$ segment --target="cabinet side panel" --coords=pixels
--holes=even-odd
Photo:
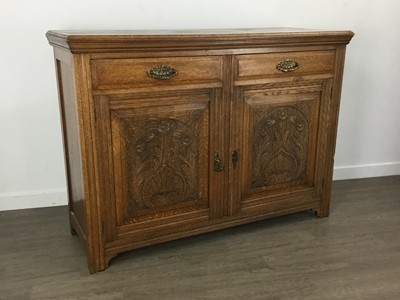
[[[320,208],[316,212],[319,217],[325,217],[329,216],[330,204],[332,189],[333,172],[335,151],[336,147],[336,142],[338,122],[343,75],[345,58],[346,46],[344,45],[337,46],[335,65],[335,76],[333,82],[332,92],[330,100],[331,102],[330,108],[328,113],[329,117],[329,130],[325,158],[326,156],[326,166],[324,169],[324,184],[322,194],[322,200]]]
[[[68,195],[71,228],[79,233],[82,237],[86,239],[86,227],[84,205],[84,193],[82,171],[82,164],[78,121],[76,97],[73,80],[73,69],[71,65],[60,56],[56,57],[56,67],[58,80],[59,98],[60,109],[63,133],[64,149]]]

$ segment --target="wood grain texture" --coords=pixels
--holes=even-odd
[[[90,272],[106,268],[106,262],[103,243],[104,239],[103,222],[101,212],[105,210],[108,211],[109,207],[101,207],[99,202],[100,196],[103,192],[104,185],[99,184],[99,172],[101,172],[103,167],[98,161],[98,153],[104,150],[98,147],[95,132],[95,122],[94,103],[91,101],[92,97],[92,90],[85,87],[91,84],[89,57],[87,54],[73,55],[74,77],[76,91],[77,111],[80,133],[80,143],[82,150],[82,169],[85,191],[84,205],[87,228],[86,240],[86,250],[88,258],[88,267]]]
[[[400,176],[387,177],[333,182],[331,217],[319,220],[311,217],[311,212],[303,212],[153,246],[123,254],[114,259],[107,271],[89,275],[85,266],[86,254],[76,238],[71,238],[68,228],[67,207],[59,207],[0,212],[0,233],[2,240],[0,251],[0,300],[73,300],[78,299],[97,300],[146,299],[163,300],[167,299],[240,300],[244,299],[259,300],[269,299],[290,300],[295,299],[308,300],[335,299],[358,300],[398,300],[400,296],[399,276],[400,272],[400,236],[398,232],[400,225]]]
[[[329,102],[329,108],[327,108],[331,121],[328,126],[329,132],[327,136],[328,144],[325,151],[325,156],[332,159],[327,160],[324,170],[325,174],[323,175],[324,181],[324,190],[320,208],[317,211],[318,216],[325,217],[329,215],[330,200],[331,194],[327,191],[331,189],[333,175],[334,157],[336,146],[336,138],[331,138],[337,136],[337,127],[339,115],[340,101],[341,89],[342,83],[346,48],[343,46],[339,46],[336,52],[336,57],[335,62],[337,71],[332,83],[332,92],[331,97],[325,99],[325,102]]]
[[[84,207],[84,190],[82,174],[82,164],[80,142],[80,135],[77,111],[76,93],[73,78],[72,56],[67,53],[62,51],[56,51],[55,56],[55,60],[59,97],[59,102],[63,134],[63,139],[65,147],[65,160],[67,183],[68,199],[70,210],[71,223],[75,224],[71,228],[71,233],[75,234],[79,232],[80,236],[86,238],[87,228]]]
[[[159,87],[164,85],[171,86],[196,82],[198,83],[202,82],[219,81],[222,79],[222,57],[216,56],[208,57],[190,57],[168,58],[138,59],[124,59],[102,60],[96,60],[92,61],[93,89],[113,89],[134,87],[132,88],[151,86],[155,86]],[[151,69],[161,65],[172,67],[176,70],[176,75],[170,79],[164,80],[160,80],[150,77],[148,73]]]
[[[243,146],[242,151],[241,172],[236,174],[238,178],[240,189],[239,197],[235,199],[236,206],[247,207],[252,205],[262,210],[259,206],[268,203],[278,211],[279,202],[283,200],[282,195],[286,198],[297,198],[298,203],[305,201],[312,205],[322,195],[310,193],[320,184],[321,179],[314,174],[316,163],[322,164],[316,158],[317,148],[324,145],[324,141],[316,139],[320,122],[319,111],[320,111],[322,86],[320,81],[311,81],[302,83],[298,82],[296,87],[281,85],[277,89],[275,84],[259,86],[255,85],[238,89],[240,95],[238,101],[243,102],[242,109],[242,115],[238,115],[237,124],[243,119],[241,137]]]
[[[162,32],[48,32],[47,37],[54,48],[57,65],[69,187],[82,183],[82,188],[69,188],[69,192],[81,191],[78,201],[70,202],[71,229],[84,238],[90,272],[104,270],[112,257],[122,252],[154,244],[313,208],[320,217],[328,216],[335,140],[345,47],[353,35],[350,31],[327,31],[254,29],[249,30]],[[295,60],[299,68],[290,73],[276,70],[276,64],[285,59]],[[149,70],[164,69],[158,78]]]
[[[208,208],[208,173],[210,128],[209,123],[209,108],[210,96],[206,94],[197,94],[183,97],[169,97],[137,100],[135,104],[126,109],[118,108],[113,105],[110,115],[112,138],[110,151],[112,155],[110,162],[115,164],[114,173],[116,177],[115,186],[117,192],[116,199],[123,199],[124,204],[117,208],[123,217],[122,223],[140,222],[192,211],[198,209]],[[152,102],[153,106],[143,107],[144,101]],[[160,105],[160,99],[164,102]]]
[[[52,46],[68,49],[73,53],[127,52],[158,51],[165,49],[174,51],[208,49],[238,49],[271,46],[289,47],[301,45],[301,46],[347,44],[354,34],[350,31],[324,31],[308,30],[292,28],[263,28],[261,29],[242,29],[208,30],[166,31],[62,31],[48,31],[46,35]]]
[[[237,79],[244,79],[248,77],[254,78],[259,77],[265,78],[266,77],[284,77],[299,76],[317,74],[330,74],[334,73],[335,51],[313,51],[301,52],[297,51],[295,52],[291,52],[249,55],[236,55],[237,65]],[[291,72],[282,72],[276,68],[277,64],[287,59],[295,61],[299,64],[298,69]]]

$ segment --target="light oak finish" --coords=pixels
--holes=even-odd
[[[335,51],[331,50],[332,51],[324,51],[288,52],[278,53],[242,55],[236,57],[237,69],[238,73],[236,78],[243,79],[247,77],[253,78],[280,77],[291,77],[294,75],[289,72],[281,72],[275,67],[278,63],[288,58],[297,61],[301,62],[300,67],[295,71],[296,76],[300,76],[316,74],[318,75],[325,74],[333,74],[335,65],[334,66],[335,58]]]
[[[76,32],[48,31],[48,41],[54,46],[66,158],[71,230],[81,236],[85,242],[90,272],[104,270],[112,257],[122,252],[158,243],[285,214],[312,209],[321,217],[328,216],[336,132],[345,49],[353,34],[349,31],[316,31],[291,29],[164,32]]]
[[[0,299],[5,300],[120,300],[124,299],[179,300],[197,299],[208,300],[263,300],[267,299],[292,300],[375,300],[379,299],[394,300],[400,299],[399,275],[400,271],[400,176],[386,177],[333,182],[331,214],[329,218],[315,219],[310,212],[303,212],[152,246],[123,254],[113,259],[107,271],[89,275],[85,264],[86,254],[77,239],[70,236],[65,216],[68,211],[67,207],[59,207],[0,212],[0,234],[2,238],[0,249]]]
[[[158,58],[148,59],[143,58],[137,59],[127,59],[97,60],[92,62],[93,89],[113,89],[146,87],[151,86],[155,87],[176,85],[215,81],[220,82],[222,79],[222,56],[211,57],[213,56],[201,57]],[[168,80],[158,81],[148,75],[148,71],[156,66],[165,64],[169,65],[179,70],[176,76]]]

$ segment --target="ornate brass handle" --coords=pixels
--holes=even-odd
[[[171,78],[175,76],[177,74],[177,70],[175,68],[168,66],[162,65],[160,65],[148,71],[148,74],[152,77],[156,79],[162,80],[166,80]]]
[[[289,59],[286,59],[280,62],[276,65],[276,69],[277,69],[283,72],[291,72],[296,70],[300,67],[299,63],[293,60]]]
[[[214,157],[214,170],[220,172],[218,171],[223,171],[224,169],[224,165],[222,163],[219,152],[217,152],[219,151],[215,152]]]

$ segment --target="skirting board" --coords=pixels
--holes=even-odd
[[[364,178],[379,177],[396,175],[400,175],[400,162],[393,162],[395,163],[390,163],[370,164],[366,165],[344,166],[339,166],[334,168],[333,180],[340,180],[351,179]]]
[[[33,208],[46,207],[56,206],[67,205],[67,194],[65,189],[56,189],[54,190],[49,190],[28,192],[10,193],[0,193],[0,211],[12,210]]]
[[[49,190],[29,192],[13,193],[0,193],[0,211],[35,208],[67,205],[67,197],[65,189],[58,189],[54,190]],[[335,167],[334,172],[334,180],[340,180],[362,178],[387,176],[396,175],[400,175],[400,162],[396,163],[391,163],[377,164]]]

